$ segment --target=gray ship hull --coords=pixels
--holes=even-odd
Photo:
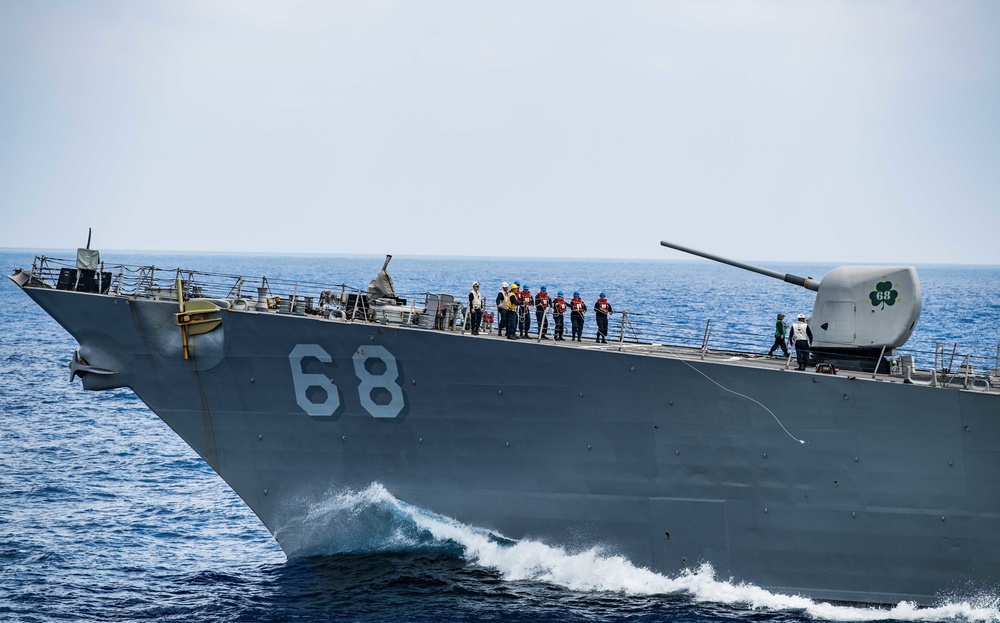
[[[531,538],[571,548],[599,546],[667,575],[710,562],[718,574],[776,591],[845,601],[933,603],[939,595],[993,590],[1000,581],[1000,445],[1000,396],[991,391],[963,391],[875,380],[869,375],[787,373],[772,365],[657,354],[652,350],[513,341],[450,332],[223,309],[219,329],[190,338],[191,358],[183,359],[175,303],[27,287],[23,290],[79,341],[85,388],[129,387],[238,493],[291,557],[309,550],[308,536],[298,529],[308,510],[337,491],[362,489],[376,481],[401,500],[516,539]]]

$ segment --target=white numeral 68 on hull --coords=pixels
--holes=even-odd
[[[359,381],[358,394],[361,404],[370,415],[377,418],[396,418],[405,406],[405,396],[398,382],[399,372],[395,357],[384,346],[370,345],[359,347],[352,357],[354,371]],[[341,406],[339,387],[323,373],[304,373],[302,363],[305,358],[312,357],[323,363],[332,363],[332,358],[319,344],[299,344],[289,353],[289,358],[296,401],[299,407],[309,415],[315,417],[329,417],[334,415]],[[366,365],[369,359],[379,359],[386,369],[380,374],[371,373]],[[320,388],[327,394],[321,402],[313,402],[308,395],[310,388]],[[378,404],[372,396],[373,390],[381,390],[388,393],[390,399],[387,404]]]

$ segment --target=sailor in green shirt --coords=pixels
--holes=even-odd
[[[775,328],[775,340],[768,353],[769,356],[773,356],[775,350],[780,347],[783,357],[788,357],[789,354],[785,340],[786,326],[783,320],[784,318],[784,314],[778,312]]]

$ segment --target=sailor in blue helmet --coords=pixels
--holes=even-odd
[[[584,321],[584,315],[587,310],[586,306],[578,291],[575,291],[573,297],[570,302],[571,316],[571,340],[582,341],[582,336]]]
[[[606,337],[608,330],[608,320],[613,311],[612,307],[606,297],[605,293],[601,292],[598,300],[595,304],[595,312],[597,323],[597,337],[596,341],[602,343],[607,343]]]
[[[568,304],[562,291],[558,291],[555,299],[553,300],[552,305],[554,323],[554,341],[564,341],[564,315],[568,308]]]
[[[531,311],[534,306],[534,298],[530,292],[529,285],[526,283],[519,287],[520,304],[519,311],[519,330],[521,338],[527,338],[531,323]]]
[[[551,304],[551,300],[548,295],[546,286],[542,286],[535,298],[535,310],[540,340],[548,339],[547,335],[548,321],[547,315],[548,309]]]

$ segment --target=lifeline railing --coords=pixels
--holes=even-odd
[[[176,300],[178,278],[184,299],[209,298],[256,303],[261,289],[269,299],[281,296],[293,299],[312,291],[317,295],[326,290],[339,291],[341,301],[351,300],[355,306],[364,305],[363,297],[350,295],[365,294],[365,290],[341,284],[333,285],[265,277],[251,279],[238,275],[149,266],[102,265],[97,272],[102,280],[104,274],[111,273],[109,292],[120,296]],[[688,347],[698,349],[702,355],[713,352],[760,356],[766,352],[773,341],[773,325],[751,325],[714,319],[690,321],[686,319],[661,318],[635,312],[616,312],[609,320],[609,342]],[[1000,377],[1000,344],[995,355],[983,356],[959,352],[957,343],[946,345],[936,341],[931,348],[921,343],[911,343],[895,352],[895,356],[910,355],[916,368],[932,370],[947,375],[968,377],[978,372]],[[37,256],[32,264],[32,277],[51,287],[56,287],[62,269],[76,267],[75,260]],[[585,331],[592,341],[597,333],[592,315],[587,318]],[[406,296],[411,301],[422,301],[427,293]],[[568,312],[564,323],[569,332],[570,319]],[[951,372],[956,360],[961,362],[956,371]],[[348,319],[358,317],[355,309]],[[369,316],[365,308],[361,320]],[[554,329],[550,320],[549,331]]]

